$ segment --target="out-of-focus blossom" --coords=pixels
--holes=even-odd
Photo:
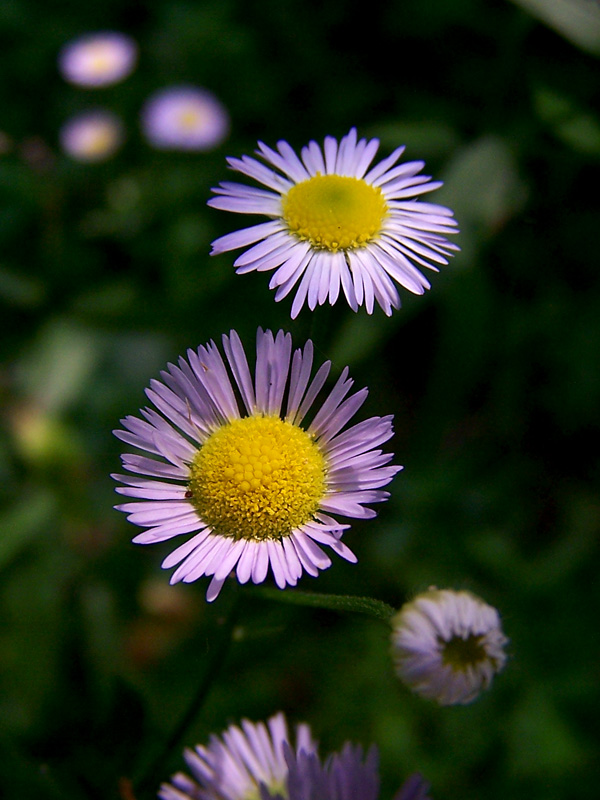
[[[431,588],[403,606],[392,621],[392,655],[398,676],[419,696],[437,701],[441,705],[467,704],[476,698],[482,690],[489,688],[493,678],[504,666],[506,659],[504,648],[508,641],[502,631],[499,614],[496,610],[468,591],[441,590]]]
[[[150,144],[157,149],[191,151],[206,151],[216,148],[226,137],[229,131],[229,116],[223,104],[211,93],[205,89],[189,86],[165,88],[151,96],[143,108],[141,119],[143,133]]]
[[[66,122],[60,130],[60,143],[65,153],[75,160],[83,162],[99,162],[109,159],[120,147],[124,139],[124,129],[120,119],[110,112],[102,110],[96,110],[79,114]]]
[[[119,32],[106,31],[86,35],[66,44],[59,55],[59,69],[66,81],[79,86],[89,88],[99,88],[117,83],[126,78],[133,70],[137,61],[138,51],[136,43],[128,36]]]

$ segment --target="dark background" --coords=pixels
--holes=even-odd
[[[389,798],[409,772],[419,768],[432,783],[435,800],[596,798],[598,789],[598,599],[600,313],[597,245],[600,130],[598,111],[599,4],[587,0],[540,3],[545,19],[536,19],[516,3],[475,0],[409,0],[356,6],[347,2],[247,0],[64,3],[5,0],[0,5],[1,110],[0,209],[1,396],[5,422],[0,439],[0,796],[8,798],[116,798],[118,779],[145,773],[197,687],[229,602],[227,592],[211,607],[204,602],[205,584],[171,587],[159,564],[171,547],[131,545],[134,530],[117,511],[109,473],[119,469],[118,419],[144,405],[143,389],[168,360],[235,327],[251,352],[257,326],[290,329],[297,345],[312,335],[321,361],[331,357],[336,375],[348,363],[358,386],[370,386],[366,415],[394,413],[396,461],[405,465],[376,521],[355,524],[344,538],[360,558],[357,566],[338,560],[319,579],[303,578],[302,589],[375,596],[395,606],[426,586],[469,588],[500,609],[510,642],[510,661],[490,692],[468,707],[442,709],[413,697],[393,677],[386,628],[371,619],[285,606],[248,596],[232,648],[202,710],[184,739],[191,746],[243,716],[260,720],[283,708],[292,722],[309,721],[326,754],[348,739],[381,748],[382,798]],[[380,137],[382,157],[400,144],[446,186],[427,199],[453,207],[461,228],[461,253],[432,280],[433,289],[423,298],[403,293],[403,306],[394,316],[354,314],[341,303],[289,320],[290,298],[275,306],[266,274],[234,275],[231,254],[209,259],[209,242],[246,221],[205,207],[212,186],[226,178],[225,156],[252,152],[259,138],[272,146],[281,137],[296,147],[344,133]],[[219,96],[233,118],[230,139],[211,154],[157,154],[142,140],[138,112],[151,91],[183,81],[203,85]],[[124,30],[140,44],[139,68],[121,85],[94,91],[68,86],[57,73],[56,57],[63,44],[82,33],[105,29]],[[126,144],[114,160],[93,166],[73,162],[58,150],[58,128],[75,112],[100,105],[121,114],[128,131]],[[158,781],[183,765],[177,746]],[[556,9],[566,11],[567,28],[551,21]]]

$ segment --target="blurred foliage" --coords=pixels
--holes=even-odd
[[[397,459],[405,466],[376,522],[356,523],[345,536],[359,557],[358,567],[338,561],[315,582],[305,576],[302,589],[376,596],[394,606],[430,584],[471,588],[500,609],[510,641],[510,663],[489,694],[467,708],[440,709],[410,696],[393,678],[385,626],[372,620],[271,603],[248,595],[229,656],[185,742],[201,741],[243,716],[259,720],[282,708],[293,721],[309,720],[326,753],[349,739],[381,748],[383,797],[390,797],[409,771],[421,770],[432,783],[435,800],[595,799],[598,785],[598,528],[599,524],[600,286],[593,237],[599,210],[589,202],[600,159],[597,71],[599,11],[597,2],[399,1],[359,8],[341,0],[175,0],[56,3],[52,0],[4,0],[0,7],[3,79],[0,83],[0,298],[3,327],[0,385],[4,423],[0,438],[0,603],[0,797],[117,798],[120,778],[138,778],[152,764],[196,688],[216,643],[232,587],[211,607],[204,602],[205,585],[171,586],[158,566],[170,546],[133,547],[131,528],[116,511],[109,473],[118,469],[119,444],[109,432],[144,402],[143,389],[169,359],[234,327],[251,343],[257,326],[291,329],[297,343],[312,335],[322,358],[332,357],[336,372],[348,363],[358,386],[369,385],[368,414],[395,413]],[[380,136],[383,153],[407,143],[407,157],[427,160],[427,172],[446,181],[435,200],[456,209],[462,252],[438,275],[426,297],[407,296],[393,318],[324,307],[290,322],[288,299],[275,306],[264,274],[235,277],[230,254],[209,259],[209,243],[238,222],[205,206],[212,185],[226,177],[225,158],[285,138],[296,147],[329,134],[341,136],[354,124],[362,135]],[[230,141],[211,154],[185,155],[152,152],[139,134],[138,111],[151,91],[180,81],[204,85],[220,97],[233,117]],[[123,84],[94,92],[65,85],[56,71],[56,52],[72,37],[102,28],[126,31],[140,43],[139,69]],[[112,161],[90,167],[72,162],[57,149],[59,126],[74,112],[103,105],[122,115],[129,133],[125,147]],[[161,777],[182,766],[177,749]]]

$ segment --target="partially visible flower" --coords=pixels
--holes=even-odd
[[[215,148],[225,139],[229,131],[229,117],[225,108],[215,96],[205,89],[189,86],[165,88],[151,96],[142,110],[142,129],[149,143],[157,149],[193,151],[207,151]]]
[[[498,612],[469,591],[440,590],[433,587],[404,605],[392,620],[392,655],[398,676],[419,696],[437,701],[441,705],[466,704],[474,700],[482,690],[489,688],[493,678],[504,666],[506,659],[504,648],[508,641],[503,633]]]
[[[340,753],[334,753],[322,763],[308,725],[298,725],[295,742],[290,738],[284,716],[280,713],[268,720],[267,725],[243,720],[241,728],[232,725],[220,737],[212,736],[208,747],[198,745],[194,750],[186,749],[184,756],[192,777],[179,772],[171,778],[171,783],[162,784],[159,793],[160,800],[377,800],[379,788],[378,757],[376,748],[372,747],[365,757],[361,747],[346,743]],[[416,773],[408,779],[393,800],[430,800],[427,795],[428,784]]]
[[[306,723],[297,726],[295,738],[290,736],[284,715],[278,712],[265,723],[253,723],[244,719],[239,727],[233,724],[220,737],[212,735],[207,746],[197,745],[194,750],[186,749],[184,756],[192,778],[180,772],[173,776],[170,784],[162,784],[158,796],[163,800],[246,800],[260,797],[262,787],[273,796],[285,788],[288,771],[287,758],[301,753],[310,754],[316,752],[316,745]]]
[[[64,124],[60,131],[60,140],[62,148],[70,157],[78,161],[87,162],[99,162],[111,158],[120,147],[124,139],[124,129],[120,119],[110,112],[101,110],[95,110],[82,113],[73,117]]]
[[[354,128],[339,141],[327,136],[322,150],[314,140],[302,149],[300,159],[286,141],[278,142],[276,151],[259,142],[257,152],[267,165],[247,156],[227,159],[230,168],[261,183],[267,189],[226,182],[212,190],[219,196],[208,201],[209,206],[237,213],[265,215],[271,220],[226,235],[213,242],[212,255],[251,246],[234,261],[238,273],[275,270],[269,287],[276,290],[275,300],[279,301],[297,287],[291,311],[292,318],[296,317],[306,302],[311,310],[327,301],[333,306],[342,290],[353,311],[364,304],[368,313],[372,313],[375,300],[389,316],[401,303],[394,281],[415,294],[421,294],[431,286],[415,264],[436,271],[458,247],[447,240],[445,235],[458,233],[452,211],[446,207],[421,201],[419,196],[441,187],[441,183],[419,174],[425,164],[421,160],[394,166],[405,148],[401,147],[374,167],[369,168],[379,146],[379,140],[358,139]]]
[[[178,565],[170,582],[192,582],[205,575],[212,576],[206,600],[214,601],[229,574],[235,569],[239,583],[263,583],[270,567],[278,587],[294,586],[305,570],[313,577],[332,563],[319,545],[325,545],[347,560],[356,562],[354,554],[340,540],[347,526],[329,515],[368,519],[376,515],[366,504],[385,501],[389,493],[381,490],[401,468],[387,465],[393,456],[378,448],[392,436],[392,416],[373,417],[342,430],[367,398],[366,388],[347,397],[353,383],[345,370],[308,425],[304,422],[325,382],[332,364],[326,361],[311,380],[314,348],[311,341],[293,353],[290,333],[257,330],[255,376],[253,380],[242,344],[235,330],[222,340],[230,372],[214,342],[189,352],[161,373],[162,381],[153,380],[146,394],[160,413],[148,407],[141,412],[144,419],[129,416],[122,421],[125,430],[115,431],[118,438],[146,453],[122,455],[124,468],[137,475],[113,475],[125,485],[116,490],[136,500],[116,507],[127,513],[130,522],[149,529],[133,538],[135,543],[150,544],[193,533],[162,562],[165,569]]]
[[[277,800],[377,800],[379,788],[378,759],[377,749],[372,746],[365,757],[362,747],[346,742],[341,752],[332,754],[322,763],[316,752],[308,753],[302,752],[294,756],[288,755],[288,765],[289,771],[284,791],[277,796]]]
[[[393,800],[431,800],[429,794],[430,784],[418,773],[413,773],[406,781],[394,797]]]
[[[73,84],[88,88],[98,88],[112,85],[125,79],[133,70],[137,61],[138,51],[136,43],[128,36],[118,32],[106,31],[86,35],[66,44],[59,54],[59,68],[65,80]]]

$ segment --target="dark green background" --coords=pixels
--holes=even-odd
[[[335,375],[348,363],[358,386],[370,386],[366,415],[395,413],[397,462],[405,465],[376,521],[355,524],[344,538],[360,558],[357,566],[338,560],[319,579],[303,578],[301,589],[375,596],[395,606],[429,585],[472,589],[502,611],[511,660],[491,691],[470,707],[442,709],[411,696],[393,677],[385,627],[376,621],[247,598],[232,649],[185,743],[194,744],[243,716],[261,720],[282,708],[292,721],[309,721],[326,754],[348,739],[380,747],[384,799],[416,768],[431,780],[435,800],[592,800],[598,793],[598,599],[600,328],[597,189],[599,149],[597,2],[547,2],[590,17],[566,36],[509,2],[412,0],[355,6],[324,0],[242,0],[64,3],[5,0],[0,5],[0,128],[7,138],[0,160],[1,397],[5,423],[0,440],[0,796],[8,798],[116,798],[118,778],[146,772],[196,688],[231,598],[227,589],[212,607],[204,603],[205,583],[171,589],[159,565],[171,546],[136,547],[130,543],[134,530],[116,510],[110,472],[118,470],[120,446],[110,433],[124,414],[137,413],[148,381],[182,352],[235,327],[251,351],[257,326],[290,329],[297,345],[313,335],[320,360],[333,359]],[[446,186],[427,199],[452,206],[460,223],[462,252],[432,280],[432,292],[416,298],[403,291],[403,307],[394,316],[354,314],[341,303],[289,320],[290,299],[275,306],[265,274],[234,275],[231,254],[209,259],[210,241],[246,221],[205,207],[212,185],[228,177],[224,156],[250,153],[259,138],[272,145],[282,137],[298,149],[310,139],[344,135],[350,127],[381,139],[383,156],[400,144]],[[184,81],[215,91],[232,115],[232,136],[216,153],[183,155],[153,152],[137,128],[139,108],[153,90]],[[58,49],[76,35],[104,28],[129,32],[141,46],[138,70],[123,84],[94,92],[65,85],[55,69]],[[116,159],[93,167],[70,162],[57,148],[59,126],[74,112],[100,105],[122,114],[129,134]],[[182,766],[178,747],[160,778]]]

